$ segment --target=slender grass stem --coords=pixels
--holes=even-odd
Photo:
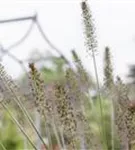
[[[65,143],[63,133],[61,130],[59,130],[61,138],[62,143],[64,150],[66,150],[67,149]]]
[[[111,149],[114,150],[114,130],[115,132],[114,124],[115,126],[114,121],[115,118],[114,113],[114,105],[112,100],[111,102]]]
[[[53,117],[52,120],[53,118],[52,123],[51,125],[55,136],[58,143],[58,145],[60,148],[61,150],[62,148],[62,147],[59,136],[58,135],[58,130],[56,128],[55,122]],[[44,113],[44,118],[46,122],[46,118],[47,118],[45,114]],[[46,125],[47,127],[47,122]]]
[[[1,146],[3,150],[7,150],[5,146],[4,146],[2,142],[0,142],[0,146]]]
[[[62,148],[62,147],[59,136],[58,135],[58,134],[55,123],[52,124],[52,125],[54,133],[56,137],[58,144],[60,148],[61,150]],[[61,136],[61,133],[60,134]]]
[[[53,150],[53,145],[51,136],[49,128],[47,122],[45,126],[46,130],[45,128],[47,134],[48,140],[49,146],[48,144],[49,150]]]
[[[108,145],[107,147],[108,143],[106,135],[105,128],[105,127],[103,115],[102,102],[101,94],[100,91],[100,87],[98,74],[96,60],[94,51],[92,48],[92,54],[93,62],[95,73],[96,80],[97,84],[98,96],[100,108],[101,120],[102,127],[103,133],[101,131],[101,136],[102,134],[106,141],[106,144],[104,144],[104,148],[107,149]]]

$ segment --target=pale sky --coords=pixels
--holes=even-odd
[[[31,15],[37,12],[39,21],[49,39],[64,53],[69,60],[71,60],[70,50],[75,48],[78,53],[81,57],[83,62],[89,71],[94,75],[92,62],[92,58],[86,53],[86,49],[84,45],[83,29],[81,17],[80,0],[22,0],[0,0],[0,20],[5,19],[16,17]],[[93,15],[95,22],[98,44],[97,55],[96,55],[98,67],[98,71],[101,81],[103,76],[103,67],[102,67],[104,47],[109,46],[111,50],[115,75],[118,75],[125,79],[125,78],[128,73],[128,65],[135,63],[135,0],[89,0],[89,2]],[[0,42],[5,48],[16,41],[24,35],[30,25],[30,21],[26,22],[17,23],[9,24],[0,24]],[[50,47],[44,42],[35,26],[32,33],[28,39],[21,45],[12,50],[12,53],[16,55],[19,59],[25,59],[33,49],[38,49],[45,53]],[[3,62],[9,74],[16,78],[21,72],[21,69],[14,61],[10,59],[6,55]]]

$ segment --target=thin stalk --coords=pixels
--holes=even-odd
[[[41,121],[39,113],[38,114],[37,110],[33,110],[35,111],[35,125],[39,133],[41,134]],[[36,140],[36,145],[39,150],[41,147],[41,142],[39,138],[38,137],[37,135]]]
[[[115,123],[114,125],[114,118],[115,120],[114,116],[115,118],[114,113],[114,105],[112,100],[111,103],[111,149],[114,150],[114,130],[115,132],[114,127]]]
[[[28,144],[27,139],[28,138],[24,137],[24,143],[23,141],[24,145],[24,149],[28,149]]]
[[[53,150],[53,146],[51,137],[49,129],[47,122],[45,126],[46,127],[46,131],[48,138],[49,144],[48,148],[49,146],[49,150]]]
[[[53,123],[52,127],[53,125],[53,130],[57,140],[58,144],[61,150],[62,148],[62,146],[59,138],[55,124]]]
[[[99,79],[98,75],[97,68],[96,60],[94,51],[92,48],[92,54],[93,62],[95,73],[96,80],[97,84],[98,96],[100,108],[101,120],[102,127],[103,133],[104,134],[102,134],[106,141],[106,144],[104,144],[104,148],[107,149],[107,145],[108,145],[106,134],[104,126],[105,126],[103,116],[102,102],[100,90]]]
[[[30,143],[35,150],[38,150],[34,144],[29,137],[20,124],[13,115],[9,109],[5,104],[1,102],[2,107],[7,111],[9,115],[12,119],[12,120],[17,126],[21,131]]]
[[[0,142],[0,146],[1,146],[3,150],[7,150],[5,146],[4,146],[2,142]]]
[[[64,139],[62,130],[59,130],[61,138],[62,143],[63,145],[63,149],[66,150],[67,150]]]
[[[56,126],[55,126],[54,118],[53,118],[53,121],[51,125],[54,133],[54,132],[56,139],[61,150],[62,149],[62,146],[58,135],[58,132],[57,132]],[[43,114],[44,118],[46,122],[46,115],[45,114]],[[52,116],[53,117],[53,116]]]

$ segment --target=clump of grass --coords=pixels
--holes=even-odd
[[[62,83],[58,82],[53,85],[51,90],[49,91],[50,97],[47,97],[45,89],[45,84],[42,78],[40,73],[35,66],[33,62],[29,64],[30,88],[33,98],[32,104],[33,102],[36,108],[40,115],[41,119],[43,119],[45,123],[45,128],[47,131],[46,136],[49,140],[48,150],[53,150],[52,142],[53,144],[52,133],[53,133],[59,147],[59,149],[70,150],[86,149],[93,150],[110,150],[109,144],[111,144],[111,150],[115,150],[115,142],[116,130],[120,141],[120,150],[131,150],[133,146],[135,138],[135,126],[134,122],[135,112],[135,108],[128,96],[128,90],[126,86],[118,76],[116,83],[113,78],[113,72],[110,55],[110,50],[107,46],[105,49],[104,66],[104,90],[106,91],[108,98],[111,102],[108,107],[111,108],[111,120],[109,117],[109,123],[111,123],[111,142],[107,140],[109,140],[107,137],[108,133],[106,123],[107,116],[104,112],[104,100],[102,99],[97,67],[95,53],[97,49],[97,42],[95,34],[95,28],[93,22],[92,15],[87,1],[81,2],[82,17],[84,25],[84,31],[85,41],[88,53],[90,52],[92,56],[95,73],[97,89],[97,101],[95,102],[94,119],[96,120],[100,130],[100,136],[92,131],[91,122],[92,119],[90,115],[93,113],[92,107],[87,107],[90,97],[86,96],[92,84],[90,77],[83,65],[77,54],[73,49],[72,54],[75,64],[76,69],[71,68],[67,68],[65,72],[65,76]],[[4,85],[0,87],[0,90],[2,94],[2,99],[0,103],[3,108],[7,111],[13,121],[21,131],[35,150],[37,150],[35,143],[31,140],[29,136],[24,129],[22,124],[20,124],[16,117],[10,110],[8,106],[12,103],[19,107],[19,111],[21,111],[30,126],[36,133],[43,144],[46,145],[41,134],[40,134],[35,125],[23,102],[25,101],[25,97],[13,80],[7,74],[4,70],[4,68],[0,63],[0,82]],[[98,102],[98,106],[100,106],[100,111],[96,111],[96,102]],[[4,150],[6,148],[1,144]]]

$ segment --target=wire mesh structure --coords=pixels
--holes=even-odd
[[[25,21],[25,22],[30,20],[31,22],[31,23],[28,29],[20,39],[14,43],[13,43],[5,49],[3,45],[0,46],[0,53],[1,51],[0,61],[2,61],[4,56],[9,56],[9,58],[13,59],[15,62],[19,64],[25,73],[27,73],[26,69],[24,64],[30,62],[28,61],[32,61],[29,59],[21,60],[18,58],[13,54],[12,55],[12,50],[17,47],[22,45],[28,38],[31,34],[33,30],[33,27],[36,26],[41,36],[45,43],[47,43],[49,45],[50,49],[54,51],[59,54],[60,57],[64,60],[67,65],[71,66],[70,62],[68,60],[64,55],[61,50],[56,47],[49,39],[46,35],[41,25],[38,20],[37,14],[36,14],[32,16],[31,16],[16,18],[8,19],[4,20],[0,20],[0,24],[4,24],[8,23],[19,22]],[[43,59],[45,59],[45,57],[40,58]]]

